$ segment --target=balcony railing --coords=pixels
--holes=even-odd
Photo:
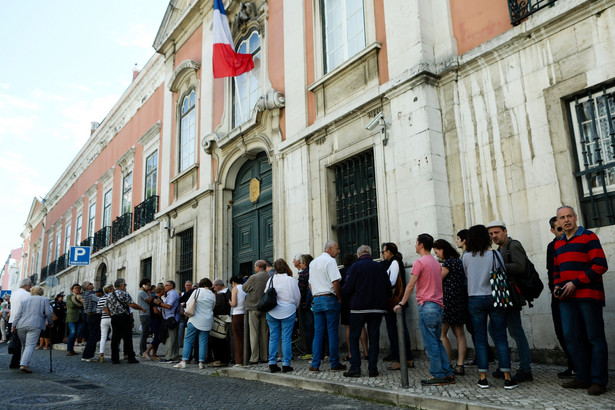
[[[94,241],[93,252],[97,252],[107,246],[111,243],[111,227],[107,226],[96,232],[94,236]]]
[[[121,216],[117,217],[112,224],[112,241],[116,242],[123,238],[131,233],[132,221],[132,213],[126,213]]]
[[[48,276],[51,275],[55,275],[57,272],[57,260],[54,261],[48,264]]]
[[[515,26],[521,23],[525,19],[532,14],[536,12],[545,7],[554,5],[556,0],[508,0],[508,4],[511,21],[511,25]]]
[[[138,205],[134,209],[134,225],[133,230],[136,231],[150,222],[154,221],[154,216],[158,209],[159,197],[155,195],[150,197]]]
[[[38,275],[36,274],[34,274],[29,277],[31,281],[31,285],[34,286],[39,282],[37,282],[38,278]]]
[[[42,267],[40,274],[41,281],[44,281],[48,276],[48,268],[47,266],[43,268]]]
[[[58,258],[56,266],[56,273],[60,272],[68,267],[69,258],[69,254],[65,253]]]
[[[94,237],[89,237],[80,243],[80,246],[93,246],[94,244]]]

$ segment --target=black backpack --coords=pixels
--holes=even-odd
[[[526,257],[526,270],[524,274],[514,276],[513,280],[515,285],[518,287],[521,294],[528,303],[529,308],[534,306],[530,303],[539,297],[544,288],[544,285],[533,263]],[[507,259],[509,264],[512,260],[509,249],[507,251]]]

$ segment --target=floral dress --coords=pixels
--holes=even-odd
[[[450,271],[443,280],[443,292],[444,296],[443,301],[444,305],[443,322],[449,325],[462,325],[466,323],[467,315],[467,292],[466,279],[462,263],[459,258],[450,258],[444,261],[443,266]]]

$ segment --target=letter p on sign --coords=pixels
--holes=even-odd
[[[80,247],[74,246],[70,248],[70,265],[89,265],[90,261],[91,247]]]

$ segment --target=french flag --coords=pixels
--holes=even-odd
[[[213,72],[214,78],[232,77],[240,75],[254,68],[253,58],[251,54],[239,54],[234,51],[233,43],[228,21],[222,0],[214,0],[213,33]]]

